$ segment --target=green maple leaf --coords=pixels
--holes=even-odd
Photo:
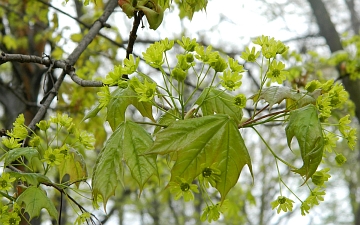
[[[130,170],[132,176],[140,186],[140,192],[144,185],[151,176],[155,173],[157,173],[156,156],[142,155],[152,144],[153,140],[146,130],[136,123],[129,121],[125,121],[119,125],[106,143],[99,156],[94,169],[92,181],[94,201],[97,201],[97,195],[101,195],[104,201],[104,206],[111,195],[115,194],[115,190],[119,183],[123,183],[123,170],[124,172],[123,164],[125,163]]]
[[[290,147],[292,139],[295,136],[299,144],[302,160],[303,158],[303,166],[300,168],[293,171],[305,177],[305,182],[315,173],[322,159],[324,146],[324,139],[321,124],[318,118],[318,114],[315,105],[308,105],[304,107],[290,112],[289,122],[286,128],[286,133],[288,145]]]
[[[50,179],[46,176],[41,174],[35,173],[25,173],[11,172],[12,171],[8,172],[11,176],[12,177],[14,177],[18,179],[22,179],[26,180],[27,184],[35,186],[37,186],[41,183],[51,183]]]
[[[220,114],[226,114],[233,118],[237,124],[240,124],[243,114],[243,112],[241,108],[237,107],[234,103],[234,96],[228,94],[221,90],[213,88],[205,88],[201,94],[196,102],[196,104],[200,105],[200,107],[204,116],[211,115],[215,113]]]
[[[37,150],[37,149],[30,147],[25,147],[23,148],[18,148],[12,149],[12,150],[5,153],[0,159],[0,161],[3,161],[4,159],[4,166],[8,166],[9,165],[20,157],[23,156],[31,163],[29,164],[33,164],[34,159],[39,158],[39,154]]]
[[[20,206],[24,206],[25,204],[25,210],[29,215],[29,222],[32,218],[40,216],[41,211],[44,207],[48,212],[51,217],[57,221],[58,219],[58,213],[53,203],[46,194],[46,192],[39,187],[38,187],[33,186],[29,187],[18,197],[16,201]]]
[[[111,93],[111,99],[107,107],[107,120],[114,131],[118,125],[125,120],[125,112],[128,106],[131,104],[136,107],[143,116],[148,118],[155,122],[152,113],[152,104],[148,102],[140,102],[138,98],[136,93],[129,87],[125,89],[120,88],[116,90]]]
[[[87,177],[87,171],[86,164],[84,158],[79,152],[72,148],[70,148],[67,156],[64,161],[59,167],[60,181],[66,174],[69,175],[69,180],[68,178],[67,182],[72,183],[76,182],[75,184],[78,188],[81,182],[77,182]]]
[[[216,189],[220,192],[222,201],[224,200],[228,192],[237,182],[243,167],[247,164],[252,174],[252,168],[251,161],[246,147],[234,120],[225,115],[219,114],[198,118],[190,119],[173,122],[168,127],[161,131],[156,135],[156,139],[152,148],[146,154],[161,154],[176,153],[176,160],[171,172],[171,180],[175,180],[177,176],[188,180],[194,180],[201,172],[201,165],[210,166],[217,162],[217,167],[221,172],[221,182],[216,183]]]
[[[308,104],[315,103],[319,94],[318,90],[313,93],[307,93],[299,92],[295,90],[288,87],[282,86],[271,86],[273,87],[265,88],[263,89],[260,94],[256,94],[251,97],[255,101],[262,99],[269,103],[270,110],[274,104],[279,104],[284,100],[288,100],[287,106],[291,106],[291,104],[295,104],[297,109],[298,108],[304,106]]]

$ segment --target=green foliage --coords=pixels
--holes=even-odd
[[[323,157],[324,141],[321,124],[318,117],[315,105],[308,105],[302,108],[294,110],[290,113],[289,122],[286,128],[287,141],[290,148],[291,139],[295,136],[298,141],[304,165],[300,168],[293,171],[305,177],[305,182],[315,173]]]
[[[149,178],[155,173],[157,173],[157,167],[155,161],[156,157],[150,156],[142,155],[152,144],[152,139],[146,131],[139,125],[130,121],[125,121],[120,124],[108,140],[98,157],[93,173],[92,181],[94,201],[97,201],[99,195],[101,195],[105,205],[110,196],[114,194],[119,182],[123,183],[124,166],[123,163],[127,165],[131,172],[132,177],[136,180],[141,190]]]
[[[168,194],[178,201],[182,196],[185,202],[201,200],[205,206],[199,220],[211,222],[218,220],[221,214],[231,217],[244,206],[245,202],[231,202],[226,198],[235,199],[233,193],[243,168],[246,164],[253,179],[252,162],[242,131],[251,127],[264,143],[272,156],[278,172],[280,193],[270,206],[278,212],[292,211],[294,201],[282,193],[283,186],[299,200],[301,215],[307,214],[311,208],[323,201],[327,182],[331,176],[328,168],[321,169],[326,162],[324,151],[333,155],[338,166],[346,163],[346,157],[334,149],[341,138],[347,141],[349,148],[355,149],[356,130],[350,126],[350,115],[334,115],[349,105],[348,95],[340,83],[321,79],[308,82],[302,86],[295,82],[305,69],[307,73],[318,73],[312,63],[290,68],[290,61],[302,62],[301,56],[289,52],[285,43],[263,35],[253,41],[256,47],[247,47],[241,54],[242,59],[259,69],[259,90],[248,99],[242,92],[243,77],[246,72],[238,61],[213,50],[212,46],[203,46],[186,36],[179,40],[165,39],[152,44],[141,54],[147,65],[156,69],[156,74],[151,77],[137,69],[141,58],[132,55],[114,68],[102,81],[104,85],[97,93],[99,103],[94,107],[95,91],[76,87],[68,83],[63,84],[57,107],[66,107],[72,115],[60,114],[38,123],[39,131],[30,131],[25,125],[24,115],[20,115],[2,141],[4,154],[0,158],[4,165],[0,180],[1,208],[0,221],[5,224],[11,221],[17,225],[23,212],[29,213],[30,219],[39,215],[44,207],[53,219],[58,220],[58,212],[52,201],[50,192],[55,189],[61,194],[68,194],[70,190],[91,192],[91,200],[95,207],[102,201],[105,209],[110,198],[120,189],[137,189],[139,194],[148,190],[153,191],[157,177],[164,196],[156,196],[155,202],[162,198],[171,203],[171,199],[164,197]],[[141,11],[146,17],[151,29],[157,29],[163,21],[163,14],[172,2],[168,0],[119,0],[119,4],[125,14],[130,18]],[[94,76],[102,63],[89,57],[90,52],[101,52],[114,60],[118,49],[102,39],[96,37],[76,63],[78,77],[86,79],[99,79]],[[293,166],[290,160],[283,160],[283,152],[272,148],[270,140],[265,140],[257,127],[264,125],[281,125],[285,130],[288,147],[294,151],[293,159],[300,159],[303,164],[300,168]],[[326,63],[332,65],[344,62],[343,71],[353,79],[359,76],[358,51],[354,54],[339,52],[333,55]],[[303,201],[283,180],[278,163],[283,163],[287,169],[296,173],[295,177],[304,184],[301,188],[308,188],[309,196]],[[207,8],[207,0],[174,0],[180,10],[180,17],[192,19],[194,12]],[[10,35],[1,36],[1,41],[7,48],[15,51],[27,45],[23,38],[16,39]],[[39,13],[38,22],[47,23],[48,8],[28,7],[27,14],[34,16]],[[85,150],[103,147],[88,177],[89,158]],[[58,28],[58,20],[55,13],[52,19],[55,28],[43,34],[55,43],[60,42],[62,31],[53,37],[51,33]],[[74,224],[87,223],[94,215],[81,208]],[[104,130],[96,130],[97,125],[104,122],[103,117],[110,125],[112,132],[102,147],[107,136]],[[256,204],[250,190],[242,191],[241,200],[247,199],[250,204]],[[59,59],[65,52],[59,48],[53,48],[50,55]],[[70,34],[70,41],[77,43],[82,41],[84,34]],[[358,45],[359,37],[345,40],[345,45]],[[92,181],[89,190],[79,185],[89,179]],[[296,154],[298,150],[293,143],[295,136],[302,159]],[[102,2],[84,0],[84,6],[92,2],[101,6]],[[136,115],[132,117],[127,114],[132,105]],[[19,172],[13,165],[24,167],[26,172]],[[312,52],[312,60],[324,61]],[[292,87],[280,86],[286,81],[291,83]],[[96,135],[96,139],[85,130],[92,130]],[[248,113],[250,118],[244,118],[244,107]],[[186,93],[187,84],[192,88],[192,92]],[[29,147],[22,147],[23,143],[29,143]],[[16,29],[21,30],[21,25],[17,23]],[[120,39],[116,30],[111,31]],[[39,36],[36,41],[46,40]]]
[[[299,175],[310,191],[310,195],[304,202],[283,182],[278,165],[279,185],[288,188],[301,202],[301,213],[305,214],[323,199],[325,183],[330,177],[327,169],[318,170],[324,158],[324,150],[330,153],[338,140],[337,135],[330,132],[328,120],[335,121],[331,114],[347,102],[348,96],[342,86],[331,81],[322,83],[318,81],[311,82],[302,90],[295,90],[291,88],[270,84],[283,82],[289,75],[285,69],[285,64],[274,57],[286,53],[287,47],[272,38],[262,36],[253,42],[262,46],[261,52],[248,51],[242,55],[244,59],[259,66],[261,87],[251,98],[254,104],[254,109],[248,118],[243,118],[243,109],[248,105],[246,96],[240,93],[244,68],[237,61],[229,57],[225,58],[210,46],[205,48],[189,38],[184,38],[177,42],[166,39],[152,44],[142,55],[149,66],[158,69],[159,77],[153,79],[138,70],[139,58],[131,57],[115,67],[103,80],[105,85],[98,93],[99,103],[84,116],[82,122],[95,120],[98,114],[105,113],[113,132],[103,147],[93,168],[91,190],[94,207],[103,201],[104,209],[111,196],[115,195],[117,189],[137,186],[140,194],[146,188],[145,184],[155,175],[161,180],[163,170],[157,168],[166,156],[170,177],[164,189],[169,190],[176,200],[183,196],[185,201],[191,201],[200,190],[207,205],[204,209],[201,220],[211,222],[220,218],[220,213],[229,214],[226,198],[237,183],[244,166],[248,166],[251,176],[253,176],[251,158],[239,129],[253,128],[272,154],[276,165],[280,162]],[[61,189],[73,185],[78,188],[81,181],[88,180],[86,157],[82,153],[84,149],[92,149],[95,141],[93,137],[83,130],[79,130],[71,118],[65,114],[59,114],[47,121],[40,121],[37,125],[40,130],[40,134],[30,136],[30,147],[23,148],[17,144],[29,136],[22,115],[14,123],[14,127],[2,141],[7,148],[1,159],[6,166],[17,160],[19,164],[27,166],[29,173],[6,173],[4,180],[3,196],[7,196],[8,189],[16,178],[22,180],[28,187],[20,196],[15,199],[9,195],[8,200],[16,200],[32,217],[37,216],[42,208],[46,208],[53,218],[57,213],[41,186],[45,184]],[[295,136],[301,153],[302,167],[298,168],[282,158],[267,142],[255,127],[264,124],[272,123],[280,120],[285,126],[288,146],[296,153],[292,140]],[[356,138],[355,130],[349,126],[349,116],[345,115],[334,124],[339,127],[340,135],[348,141],[349,146],[353,148]],[[280,187],[280,196],[270,204],[278,213],[292,211],[294,201],[283,195]],[[127,109],[131,104],[144,119],[134,122],[125,116]],[[60,185],[52,183],[48,172],[54,167],[60,179]],[[185,83],[191,78],[196,81],[192,92],[185,95]],[[81,213],[77,219],[77,223],[91,219],[91,214]],[[168,58],[174,47],[182,49],[173,61]],[[336,153],[335,157],[337,164],[342,164],[347,160],[340,154]],[[213,203],[212,196],[215,189],[221,197],[219,203]],[[270,112],[275,104],[284,108]],[[317,188],[311,189],[308,180],[310,179]],[[55,138],[50,138],[50,131],[55,132]],[[154,118],[155,109],[161,116]],[[257,109],[263,102],[267,103],[263,108]],[[31,197],[40,203],[35,206]],[[129,75],[129,79],[124,79],[123,74]],[[158,78],[162,78],[162,82],[155,82]]]
[[[34,217],[36,217],[40,215],[41,211],[41,209],[45,208],[48,212],[51,217],[57,221],[58,217],[58,213],[52,201],[47,196],[45,190],[44,192],[41,188],[34,186],[30,186],[32,187],[28,187],[17,199],[16,202],[19,206],[23,206],[24,204],[24,210],[29,214],[30,220]]]

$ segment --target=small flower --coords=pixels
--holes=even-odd
[[[255,62],[258,57],[260,56],[260,52],[258,51],[256,51],[255,47],[252,47],[251,52],[249,48],[250,47],[246,47],[246,48],[245,52],[242,52],[241,58],[245,60],[246,61],[251,62]]]
[[[336,145],[338,138],[335,134],[330,132],[331,133],[326,134],[324,138],[324,150],[330,153],[331,153],[333,148],[337,146]]]
[[[0,222],[1,220],[1,224],[6,225],[18,225],[20,223],[21,219],[17,212],[12,212],[7,214],[6,214],[2,216]]]
[[[334,108],[338,108],[340,107],[348,100],[349,96],[348,92],[346,91],[345,91],[344,87],[340,84],[335,84],[337,85],[333,85],[331,89],[328,93],[330,98],[331,98],[331,106]]]
[[[221,80],[221,85],[225,88],[231,91],[233,91],[237,89],[241,86],[242,82],[241,81],[242,75],[237,72],[231,72],[230,70],[226,70],[223,72],[223,76],[219,76],[219,77]]]
[[[58,114],[59,119],[59,123],[60,125],[65,127],[66,128],[70,127],[73,123],[72,122],[73,119],[68,116],[68,114],[64,114],[66,113],[62,114]]]
[[[278,196],[277,200],[271,202],[272,209],[273,209],[277,208],[277,212],[278,214],[282,211],[286,212],[289,211],[287,210],[292,211],[294,201],[290,199],[283,196]]]
[[[156,93],[156,83],[152,83],[148,82],[145,78],[145,80],[144,84],[140,83],[136,84],[139,86],[134,88],[136,92],[139,96],[139,101],[149,102],[150,101],[153,99]]]
[[[240,108],[244,108],[246,106],[246,102],[247,100],[245,95],[243,94],[238,94],[240,95],[236,95],[234,98],[234,104]]]
[[[218,61],[219,56],[220,57],[218,52],[214,52],[212,51],[212,47],[210,44],[204,51],[204,47],[199,45],[195,47],[195,50],[197,54],[195,57],[199,60],[203,62],[211,65],[211,63]]]
[[[124,70],[122,75],[121,73],[121,77],[123,74],[131,74],[135,72],[137,68],[140,61],[140,59],[138,56],[135,61],[134,58],[133,54],[130,54],[129,59],[124,59]]]
[[[7,191],[13,188],[13,184],[12,184],[16,179],[17,178],[11,177],[10,179],[10,174],[8,173],[3,173],[1,177],[0,178],[0,191]]]
[[[346,137],[348,132],[351,128],[349,125],[351,121],[349,119],[350,115],[349,114],[343,117],[339,120],[339,129],[342,134]]]
[[[245,72],[243,65],[240,65],[238,61],[230,57],[228,57],[228,63],[229,67],[232,72],[238,72],[240,73]]]
[[[155,68],[160,68],[164,62],[163,55],[165,49],[164,45],[159,42],[155,42],[155,43],[150,45],[147,49],[146,52],[143,52],[143,56],[145,61],[151,66]]]
[[[175,67],[171,72],[171,76],[178,81],[182,82],[183,81],[184,81],[187,75],[187,71],[185,71],[182,69],[178,67]]]
[[[36,136],[33,136],[29,142],[29,145],[33,147],[36,147],[40,145],[41,139],[39,136],[35,135]]]
[[[175,200],[179,200],[182,195],[184,197],[184,201],[186,202],[194,199],[194,197],[193,192],[198,193],[199,193],[198,188],[197,190],[197,185],[189,183],[183,178],[179,178],[179,176],[176,180],[176,183],[175,181],[171,181],[168,186],[169,186],[170,192],[173,194],[175,194]]]
[[[342,165],[347,161],[346,157],[342,154],[338,154],[337,156],[336,154],[335,160],[337,164],[337,165],[341,166]]]
[[[357,130],[355,128],[351,128],[346,136],[347,142],[348,140],[348,145],[351,150],[354,150],[357,140]]]
[[[65,159],[69,157],[69,146],[65,144],[66,145],[61,146],[59,150],[59,151],[63,156]]]
[[[93,134],[90,133],[86,131],[81,131],[78,138],[80,142],[85,148],[89,150],[94,149],[95,138],[94,138]]]
[[[311,207],[313,207],[315,205],[319,205],[319,201],[324,201],[324,197],[322,197],[326,194],[324,190],[320,190],[322,189],[319,187],[317,187],[313,190],[312,190],[310,195],[304,202]]]
[[[269,40],[269,37],[267,36],[262,35],[261,37],[257,37],[256,40],[253,41],[254,44],[257,44],[261,46],[268,44]]]
[[[332,176],[329,174],[328,173],[330,169],[329,168],[325,168],[319,171],[316,171],[312,176],[311,178],[313,183],[318,186],[323,186],[324,184],[324,182],[328,181],[328,179]]]
[[[99,104],[100,102],[99,108],[103,108],[107,106],[109,103],[111,98],[110,91],[108,86],[105,86],[100,88],[101,91],[99,92],[97,92],[97,94],[99,98]]]
[[[317,80],[313,80],[306,84],[305,88],[308,92],[312,92],[317,89],[321,88],[322,84]]]
[[[279,61],[278,63],[276,60],[273,60],[269,68],[269,71],[267,72],[267,76],[271,81],[272,82],[277,82],[278,84],[282,84],[283,81],[286,80],[286,76],[288,75],[288,71],[284,71],[283,69],[285,68],[285,64]]]
[[[213,221],[217,221],[220,217],[220,208],[219,204],[215,204],[217,205],[211,205],[204,208],[203,213],[200,218],[203,223],[206,219],[210,224]]]
[[[126,70],[124,69],[122,65],[116,65],[114,68],[114,70],[108,73],[108,74],[103,81],[104,84],[110,86],[116,85],[120,79],[121,79],[123,74],[125,74]]]
[[[40,130],[45,131],[50,127],[50,123],[48,121],[42,120],[36,124],[37,128],[38,126]]]
[[[318,116],[321,121],[324,121],[331,116],[331,112],[332,108],[330,105],[331,105],[330,100],[331,100],[328,96],[328,94],[323,94],[318,97],[316,101],[316,106],[319,112],[319,114]]]
[[[225,60],[223,58],[219,56],[217,61],[211,63],[210,65],[215,71],[216,72],[222,72],[227,68],[227,64]]]
[[[13,149],[21,147],[21,144],[18,142],[21,140],[17,139],[16,139],[12,137],[8,138],[2,138],[2,144],[5,144],[3,145],[10,149]]]
[[[216,187],[216,184],[220,182],[221,182],[221,176],[220,178],[221,172],[220,170],[216,168],[217,164],[214,164],[209,167],[205,167],[205,163],[201,165],[202,171],[199,178],[199,180],[204,182],[205,187],[209,188],[209,182],[212,187]]]
[[[178,40],[177,41],[177,42],[185,51],[192,52],[194,51],[196,46],[198,45],[195,38],[191,40],[190,39],[189,37],[182,37],[182,41]]]
[[[61,154],[59,149],[55,149],[53,150],[52,148],[48,148],[45,152],[44,157],[45,158],[41,160],[51,166],[56,166],[61,164],[64,158],[63,154]]]
[[[301,205],[300,207],[301,211],[301,215],[304,216],[309,213],[310,208],[311,208],[309,204],[307,203],[309,202],[304,201]]]
[[[176,56],[178,60],[176,67],[178,67],[182,69],[183,71],[187,71],[192,65],[191,63],[188,63],[187,59],[187,55],[181,54],[180,54]]]
[[[171,42],[168,38],[164,38],[166,39],[160,41],[160,43],[164,46],[165,50],[166,51],[170,50],[170,48],[171,50],[174,44],[174,40],[171,40]]]

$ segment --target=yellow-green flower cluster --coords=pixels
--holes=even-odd
[[[278,215],[281,211],[287,212],[288,211],[292,211],[294,201],[290,199],[283,196],[278,196],[278,197],[275,201],[271,202],[272,209],[278,208],[277,209],[277,211]]]
[[[255,47],[252,47],[251,52],[249,48],[250,47],[246,47],[246,48],[245,52],[242,52],[241,57],[243,59],[248,62],[255,62],[258,57],[260,56],[260,52],[258,51],[256,51]]]
[[[275,58],[276,55],[285,53],[288,49],[288,48],[285,44],[280,41],[275,40],[274,38],[270,38],[269,36],[265,36],[263,35],[252,42],[255,44],[257,44],[261,46],[261,51],[263,55],[266,59]]]
[[[305,216],[305,215],[309,213],[309,211],[313,206],[318,205],[319,205],[319,201],[324,201],[324,197],[322,197],[326,194],[324,190],[320,190],[322,189],[320,187],[316,187],[313,191],[312,189],[310,196],[304,201],[302,203],[300,207],[301,211],[301,215]]]
[[[7,133],[8,138],[2,138],[2,144],[8,148],[8,149],[12,149],[17,148],[21,146],[21,144],[20,142],[24,140],[28,135],[28,131],[25,125],[24,126],[25,120],[24,115],[22,114],[20,114],[17,118],[13,124],[13,128],[11,131],[7,131],[6,135]]]
[[[321,90],[321,95],[317,98],[316,102],[316,106],[319,112],[319,119],[322,121],[326,121],[330,117],[333,110],[335,109],[342,108],[344,104],[348,101],[349,95],[341,84],[337,83],[334,83],[334,80],[330,80],[324,83],[320,83],[319,81],[315,80],[308,83],[304,88],[309,92],[313,92],[318,89]]]
[[[129,59],[125,59],[123,63],[123,65],[119,65],[115,66],[113,71],[109,72],[108,74],[103,81],[104,84],[108,86],[112,86],[116,85],[120,87],[124,88],[124,84],[126,87],[126,81],[124,81],[123,76],[124,75],[129,75],[135,72],[136,72],[140,59],[141,58],[137,57],[136,60],[132,54],[129,57]]]
[[[245,95],[243,94],[238,94],[240,95],[236,95],[234,98],[234,104],[240,108],[244,108],[246,106],[246,102],[247,100]]]
[[[101,91],[99,92],[97,92],[97,94],[99,98],[99,103],[100,103],[98,107],[101,108],[102,108],[106,107],[109,103],[111,98],[110,91],[108,86],[103,86],[105,87],[101,87]]]
[[[60,165],[63,161],[64,160],[64,156],[60,151],[60,149],[53,149],[49,147],[46,151],[45,149],[45,151],[42,161],[43,162],[47,163],[47,165],[52,166],[56,166]]]
[[[216,168],[218,164],[214,164],[209,167],[206,167],[205,164],[202,164],[201,167],[202,171],[199,177],[200,182],[203,183],[206,188],[210,188],[209,183],[212,187],[216,187],[216,184],[220,182],[221,182],[221,176],[220,178],[221,172],[220,170]]]
[[[164,53],[166,49],[164,43],[160,42],[155,42],[148,47],[144,53],[143,51],[143,56],[146,63],[155,68],[161,68],[164,62]]]
[[[339,129],[344,138],[347,140],[349,148],[353,150],[355,147],[357,139],[357,133],[356,129],[350,126],[349,125],[351,121],[349,119],[350,115],[347,115],[345,116],[339,120]]]
[[[175,200],[177,200],[181,198],[182,195],[184,197],[184,201],[186,202],[194,199],[194,197],[193,192],[198,193],[199,193],[198,188],[197,190],[197,185],[189,183],[183,178],[181,178],[177,177],[176,181],[171,181],[168,186],[171,193],[175,195]]]
[[[18,213],[19,212],[5,212],[0,214],[0,224],[7,225],[16,225],[20,224],[21,219]]]
[[[221,85],[228,90],[233,91],[237,89],[241,86],[242,82],[241,80],[243,76],[242,73],[245,72],[245,71],[242,65],[238,64],[238,62],[233,59],[229,57],[228,60],[229,69],[227,69],[222,73],[224,74],[219,76]]]
[[[316,171],[312,176],[311,178],[313,183],[318,186],[324,186],[324,183],[332,176],[328,173],[330,170],[330,168],[325,168],[319,171]]]
[[[7,191],[13,188],[13,182],[17,179],[13,177],[12,176],[11,178],[9,173],[2,173],[1,177],[0,178],[0,191]]]
[[[271,82],[277,82],[278,84],[282,84],[285,79],[286,81],[287,75],[288,77],[289,72],[284,70],[285,66],[283,63],[274,59],[271,63],[269,67],[268,71],[266,74],[267,78],[271,80]]]
[[[152,82],[150,82],[146,79],[145,78],[144,83],[141,83],[138,78],[135,77],[130,80],[130,85],[137,94],[139,99],[139,101],[149,102],[152,101],[152,100],[156,94],[156,83]]]

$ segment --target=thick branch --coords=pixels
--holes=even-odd
[[[13,61],[23,63],[36,63],[41,64],[48,67],[52,66],[53,69],[60,68],[66,71],[70,76],[73,81],[77,84],[83,87],[99,87],[103,86],[103,82],[97,81],[85,80],[80,78],[76,75],[75,70],[72,66],[65,61],[61,60],[55,60],[53,61],[47,57],[42,57],[30,55],[14,54],[7,54],[3,52],[2,52],[0,56],[0,65],[4,63]]]
[[[103,15],[95,22],[89,31],[83,39],[70,55],[66,61],[68,65],[73,66],[76,62],[80,56],[87,47],[96,36],[107,20],[112,13],[115,8],[118,4],[116,0],[110,0],[104,11]],[[53,89],[52,89],[42,105],[37,113],[31,122],[28,126],[30,130],[35,130],[37,124],[44,116],[52,101],[55,97],[62,83],[67,72],[67,70],[63,70],[63,71],[54,85]]]

